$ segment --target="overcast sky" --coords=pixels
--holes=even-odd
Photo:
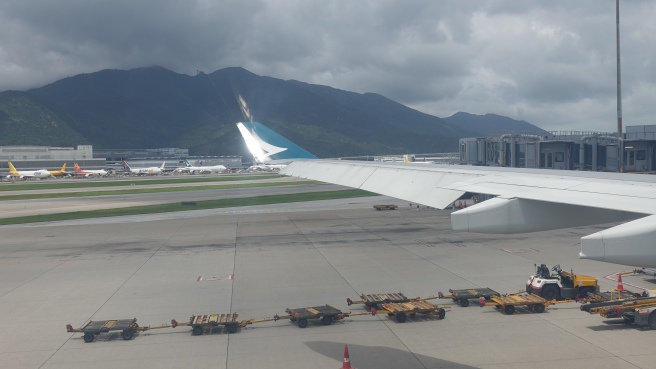
[[[398,0],[319,1],[313,0],[110,0],[1,0],[0,5],[0,90],[36,88],[68,76],[110,68],[125,69],[156,65],[193,76],[198,69],[207,73],[226,67],[240,66],[260,75],[325,85],[356,92],[375,92],[429,114],[446,117],[460,111],[478,114],[493,113],[528,121],[548,130],[590,130],[614,133],[617,128],[616,91],[615,0],[497,0]],[[624,125],[656,124],[656,0],[622,0],[620,5],[621,29],[623,115]]]

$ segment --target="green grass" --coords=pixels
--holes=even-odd
[[[278,178],[282,176],[276,174],[272,175],[248,175],[207,177],[197,178],[180,178],[156,179],[136,178],[132,180],[128,177],[124,180],[94,181],[88,181],[81,179],[73,182],[69,181],[62,182],[56,181],[28,181],[31,183],[8,183],[0,185],[0,191],[16,191],[33,190],[56,189],[79,188],[116,187],[157,185],[162,184],[179,184],[190,183],[219,182],[249,180],[267,179]]]
[[[88,197],[99,196],[135,194],[152,193],[179,192],[186,191],[196,191],[222,189],[265,187],[302,185],[311,184],[319,184],[323,182],[315,181],[296,181],[294,182],[274,182],[254,183],[232,184],[196,186],[178,187],[156,188],[135,188],[123,190],[119,189],[115,190],[80,192],[48,193],[23,194],[15,195],[8,195],[0,196],[0,201],[17,200],[24,200],[54,198]]]
[[[195,205],[184,205],[180,202],[165,204],[141,206],[123,208],[73,212],[65,213],[29,216],[0,219],[0,225],[31,223],[106,217],[149,214],[169,212],[210,209],[283,203],[298,202],[373,196],[377,194],[357,189],[346,190],[317,192],[309,193],[274,195],[240,198],[201,201],[197,201]]]

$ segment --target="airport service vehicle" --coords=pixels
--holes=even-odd
[[[451,296],[446,296],[440,292],[438,294],[438,298],[451,298],[455,302],[457,302],[460,306],[465,307],[469,306],[471,299],[478,299],[482,298],[488,301],[494,296],[499,296],[501,294],[489,288],[473,288],[471,289],[461,289],[457,290],[449,289]]]
[[[96,321],[89,321],[87,324],[80,328],[73,328],[71,324],[66,325],[67,332],[79,332],[84,333],[83,338],[86,343],[89,343],[94,341],[97,335],[113,331],[121,331],[121,335],[124,340],[131,340],[136,333],[140,331],[145,331],[153,329],[168,328],[170,325],[150,326],[140,327],[137,323],[137,318],[131,319],[110,320]]]
[[[171,320],[171,327],[184,326],[192,326],[192,335],[202,335],[208,328],[211,335],[213,329],[219,327],[229,333],[236,333],[238,329],[251,324],[275,320],[272,318],[267,318],[259,320],[254,319],[238,321],[238,313],[229,313],[227,314],[192,315],[188,322],[184,322],[180,323],[175,320]]]
[[[414,318],[417,314],[430,315],[435,316],[439,319],[445,319],[445,309],[449,306],[438,306],[424,300],[413,300],[402,303],[386,303],[381,305],[381,309],[379,310],[374,307],[371,308],[372,314],[388,313],[387,315],[395,319],[398,323],[403,323],[407,321],[408,317]]]
[[[616,318],[622,318],[625,323],[634,323],[642,327],[647,327],[651,329],[656,329],[656,297],[640,297],[627,300],[619,300],[596,303],[591,303],[581,306],[580,309],[591,314],[598,314],[603,317],[611,319]]]
[[[273,319],[275,321],[283,319],[288,319],[293,322],[297,323],[299,328],[307,328],[309,319],[321,320],[324,325],[331,325],[335,320],[340,320],[346,317],[372,314],[375,315],[375,312],[370,313],[368,312],[360,313],[344,312],[330,305],[323,306],[320,306],[294,309],[288,308],[285,310],[288,315],[282,316],[275,315]]]
[[[530,277],[526,284],[526,292],[540,296],[547,300],[575,299],[579,297],[583,298],[587,297],[588,293],[599,291],[598,282],[596,278],[589,276],[576,274],[575,273],[563,271],[558,264],[551,269],[556,273],[551,274],[548,268],[544,263],[537,267],[536,275]]]
[[[399,207],[397,205],[391,204],[383,204],[379,205],[374,205],[373,207],[377,210],[395,210]]]

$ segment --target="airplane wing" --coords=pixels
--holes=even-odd
[[[634,266],[656,267],[656,181],[656,177],[636,174],[566,171],[448,165],[415,165],[400,163],[381,163],[335,160],[296,160],[282,170],[282,174],[343,185],[443,209],[466,193],[490,194],[497,197],[452,213],[452,226],[454,230],[488,233],[519,233],[622,221],[628,222],[582,238],[580,257]]]

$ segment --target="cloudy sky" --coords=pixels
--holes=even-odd
[[[260,75],[326,85],[355,92],[375,92],[424,112],[444,118],[460,111],[478,114],[493,113],[525,120],[550,130],[616,131],[615,0],[468,0],[398,0],[321,0],[3,0],[0,4],[0,90],[35,88],[65,77],[109,68],[124,69],[157,65],[192,76],[198,69],[207,73],[226,67],[240,66]],[[656,124],[656,2],[648,0],[620,1],[621,29],[623,116],[624,125]]]

